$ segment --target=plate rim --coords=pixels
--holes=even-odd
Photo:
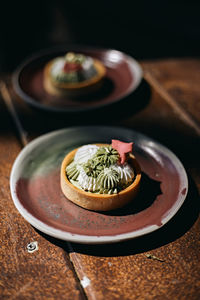
[[[122,51],[110,48],[106,48],[87,46],[75,44],[70,44],[65,46],[57,46],[49,48],[43,49],[29,56],[24,60],[23,60],[12,74],[11,79],[13,87],[17,95],[25,102],[35,108],[40,109],[44,111],[59,113],[77,113],[89,111],[102,108],[107,107],[113,104],[121,101],[128,96],[137,89],[141,82],[143,77],[143,71],[141,66],[137,60],[131,56]],[[29,64],[43,56],[49,55],[61,51],[65,49],[63,48],[70,49],[81,49],[87,51],[93,51],[93,52],[97,51],[106,52],[115,51],[125,57],[127,61],[131,64],[134,69],[134,74],[136,75],[134,84],[132,88],[129,88],[128,92],[122,97],[118,97],[111,103],[106,103],[98,105],[94,107],[89,106],[80,108],[71,108],[53,107],[42,104],[38,102],[32,97],[25,92],[21,87],[19,81],[20,75],[24,68]]]
[[[42,232],[56,238],[70,242],[82,243],[91,244],[99,244],[119,242],[142,236],[155,231],[159,229],[166,224],[169,220],[173,218],[183,204],[187,196],[188,190],[188,179],[186,171],[182,163],[176,155],[169,149],[165,146],[143,134],[137,131],[130,129],[122,127],[110,126],[73,126],[75,127],[65,128],[61,129],[52,131],[48,133],[42,135],[36,138],[27,144],[20,152],[17,156],[13,164],[10,175],[10,188],[12,199],[16,208],[24,218],[27,221],[33,226]],[[61,134],[65,132],[69,132],[75,130],[91,130],[91,128],[99,128],[108,130],[108,128],[113,130],[124,130],[124,132],[129,132],[129,133],[138,135],[139,137],[149,141],[154,145],[159,146],[159,148],[167,152],[172,159],[176,163],[176,167],[182,172],[179,172],[181,179],[181,183],[184,182],[184,188],[186,188],[186,194],[179,194],[179,199],[175,202],[170,210],[167,214],[162,220],[162,224],[158,226],[156,224],[147,226],[141,229],[125,233],[120,234],[100,236],[96,235],[89,235],[75,234],[55,228],[46,224],[38,219],[26,210],[21,203],[17,196],[16,189],[16,185],[17,179],[15,177],[17,172],[18,166],[22,160],[26,157],[28,151],[42,142],[45,142],[45,139],[51,138],[55,135]]]

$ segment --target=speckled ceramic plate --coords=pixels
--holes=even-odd
[[[135,59],[119,51],[110,49],[89,48],[82,46],[66,46],[43,51],[34,55],[22,63],[14,73],[13,76],[13,86],[15,91],[25,102],[34,107],[51,112],[70,113],[77,113],[85,111],[91,111],[96,109],[113,105],[132,93],[140,84],[142,77],[142,69]],[[86,95],[75,100],[68,96],[62,97],[56,97],[49,94],[45,91],[43,84],[43,72],[45,64],[55,57],[63,55],[68,51],[72,51],[82,53],[98,59],[103,63],[106,68],[106,75],[103,86],[95,93],[90,95]]]
[[[178,158],[167,148],[145,136],[131,130],[113,127],[78,127],[60,130],[42,136],[29,143],[21,152],[18,156],[12,168],[10,183],[12,197],[15,205],[24,218],[39,230],[49,235],[65,240],[82,243],[103,243],[120,241],[140,236],[156,230],[168,222],[175,214],[184,202],[188,189],[188,182],[185,170]],[[65,198],[62,193],[60,187],[60,179],[59,175],[61,162],[64,157],[68,152],[77,147],[84,144],[100,142],[110,143],[111,139],[117,139],[128,142],[134,141],[134,153],[141,166],[142,172],[142,179],[140,191],[137,197],[132,202],[132,203],[121,209],[107,212],[95,212],[84,209],[74,204]]]

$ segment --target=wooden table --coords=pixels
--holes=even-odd
[[[149,235],[121,243],[101,246],[72,244],[57,240],[39,232],[26,222],[15,208],[10,195],[9,178],[13,162],[22,148],[15,125],[2,99],[0,101],[0,160],[0,222],[1,226],[0,239],[1,243],[0,252],[1,269],[0,280],[0,299],[163,299],[200,299],[200,235],[199,220],[200,160],[200,60],[194,59],[171,59],[165,60],[141,62],[144,72],[145,84],[150,87],[151,93],[148,101],[128,118],[114,120],[105,122],[114,125],[122,125],[144,133],[151,137],[156,139],[172,150],[181,160],[188,173],[189,181],[189,195],[181,209],[169,223],[159,230]],[[29,139],[58,128],[67,127],[73,123],[50,116],[41,116],[32,110],[15,97],[13,99],[18,114]],[[28,253],[26,245],[32,241],[38,241],[39,250],[33,253]],[[12,90],[9,86],[9,90],[12,96]]]

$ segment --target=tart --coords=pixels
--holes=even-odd
[[[96,91],[101,86],[106,73],[106,69],[102,63],[98,60],[86,55],[69,52],[65,56],[61,57],[57,57],[46,64],[44,70],[44,87],[47,92],[52,95],[57,96],[69,95],[72,96],[79,96]]]
[[[132,143],[124,143],[113,139],[112,145],[104,144],[99,144],[85,145],[72,151],[66,155],[62,163],[60,176],[61,182],[61,190],[67,199],[84,208],[96,211],[106,211],[120,208],[133,200],[138,192],[141,179],[141,169],[134,155],[127,148],[132,148]]]

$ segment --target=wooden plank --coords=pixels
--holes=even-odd
[[[9,180],[10,173],[14,160],[21,149],[19,144],[12,132],[13,130],[12,126],[4,105],[0,102],[1,121],[0,148],[0,228],[1,226],[0,241],[1,245],[0,250],[1,271],[0,278],[0,299],[83,299],[85,298],[70,261],[68,255],[59,247],[55,244],[51,243],[31,227],[22,217],[15,208],[10,195]],[[27,248],[27,244],[37,240],[39,249],[33,253],[28,253]]]
[[[185,121],[188,125],[193,127],[196,132],[200,135],[199,126],[200,128],[200,118],[199,120],[200,112],[199,85],[200,61],[197,59],[171,59],[169,60],[161,60],[150,62],[144,63],[144,71],[145,77],[150,84],[154,86],[154,87],[172,107]],[[173,77],[168,75],[173,74]]]

